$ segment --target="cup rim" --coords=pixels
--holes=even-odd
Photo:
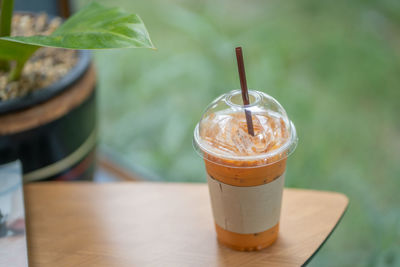
[[[291,135],[287,142],[277,149],[269,152],[258,155],[252,156],[238,156],[224,155],[211,150],[201,144],[200,140],[199,131],[199,122],[194,129],[193,146],[197,154],[204,159],[219,165],[232,167],[233,168],[255,168],[259,167],[273,164],[286,158],[291,155],[297,146],[298,140],[296,129],[292,121],[290,119],[289,122]],[[211,160],[209,158],[203,157],[205,153],[209,154],[215,157],[222,159],[238,161],[238,162],[251,161],[265,160],[265,164],[261,164],[253,166],[234,166]],[[273,161],[268,160],[280,154],[281,154],[283,155],[277,159]]]

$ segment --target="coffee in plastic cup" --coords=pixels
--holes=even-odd
[[[195,149],[204,159],[217,237],[220,243],[237,250],[246,251],[259,250],[269,246],[276,241],[278,235],[281,205],[287,157],[293,152],[297,144],[297,136],[295,127],[288,117],[283,107],[272,97],[262,92],[249,90],[250,105],[243,106],[240,90],[234,90],[215,99],[207,108],[195,129],[193,142]],[[250,111],[253,123],[254,137],[248,133],[245,114],[245,110]]]

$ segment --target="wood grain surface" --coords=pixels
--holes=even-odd
[[[306,262],[327,238],[343,214],[348,204],[347,197],[339,193],[293,189],[284,190],[280,235],[277,242],[271,247],[258,252],[242,252],[234,251],[219,244],[216,239],[207,186],[203,184],[170,184],[135,182],[123,182],[103,184],[83,183],[35,183],[26,185],[25,192],[27,215],[28,246],[30,266],[195,266],[300,266]]]

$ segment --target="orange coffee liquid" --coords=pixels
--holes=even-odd
[[[270,152],[279,148],[289,139],[287,129],[282,119],[266,114],[252,114],[255,136],[250,136],[247,132],[247,127],[244,112],[238,113],[222,114],[221,118],[213,114],[205,120],[208,125],[204,125],[200,132],[201,139],[207,142],[208,152],[204,151],[204,159],[207,173],[212,178],[224,184],[240,187],[249,187],[262,185],[270,183],[284,174],[286,167],[286,157],[282,155],[278,154],[271,157],[262,157],[263,154]],[[215,224],[218,240],[225,245],[237,250],[246,251],[259,250],[269,246],[275,242],[278,236],[279,222],[276,225],[262,232],[247,234],[236,233],[225,229],[219,225]],[[263,205],[263,203],[254,203],[254,205]]]

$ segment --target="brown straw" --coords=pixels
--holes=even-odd
[[[243,58],[242,48],[240,47],[236,47],[236,54],[238,69],[241,87],[242,97],[244,105],[248,105],[250,104],[246,79],[244,63]],[[254,132],[252,118],[251,111],[245,108],[246,124],[247,122],[248,133],[252,136],[254,136]]]

